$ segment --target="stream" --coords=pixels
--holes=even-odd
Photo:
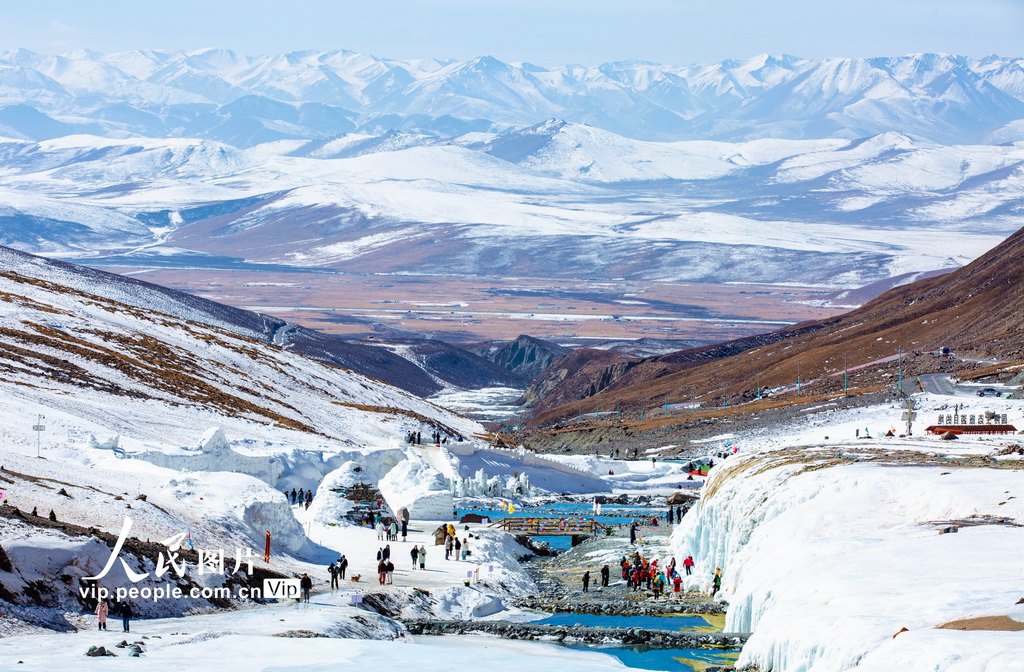
[[[674,672],[702,672],[709,667],[730,667],[738,658],[741,648],[670,648],[645,645],[565,643],[559,645],[576,649],[596,651],[613,656],[629,667],[646,670],[660,670]],[[509,517],[581,517],[592,518],[603,524],[618,528],[635,519],[649,522],[654,517],[660,526],[665,525],[666,507],[606,504],[601,506],[599,515],[595,515],[593,504],[576,502],[552,502],[536,506],[517,508],[511,513],[501,509],[470,507],[456,509],[457,516],[473,512],[494,522]],[[719,631],[721,622],[715,623],[702,616],[686,614],[652,615],[624,615],[554,612],[541,619],[531,622],[538,625],[631,628],[692,632]],[[499,388],[462,393],[437,395],[432,401],[481,421],[514,423],[523,409],[511,405],[522,391]],[[545,536],[536,538],[559,552],[571,549],[571,536]]]

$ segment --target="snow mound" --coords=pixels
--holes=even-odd
[[[454,502],[448,481],[443,474],[416,453],[408,451],[406,460],[394,467],[379,483],[378,487],[391,508],[396,511],[400,508],[407,508],[413,518],[424,520],[448,520],[454,507]]]
[[[271,532],[273,544],[283,547],[293,554],[298,554],[306,547],[307,539],[304,530],[296,520],[283,494],[250,475],[218,472],[214,473],[197,473],[182,477],[171,478],[162,489],[161,495],[190,506],[194,514],[237,538],[246,540],[252,548],[262,550],[266,531]]]
[[[250,475],[274,486],[285,473],[284,462],[260,456],[247,456],[233,450],[220,427],[212,427],[203,434],[197,449],[179,454],[170,454],[160,451],[149,451],[133,456],[156,465],[184,472],[232,472]]]

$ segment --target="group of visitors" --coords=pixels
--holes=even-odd
[[[666,592],[671,584],[676,593],[680,592],[682,580],[676,571],[676,563],[675,558],[671,559],[668,566],[660,569],[657,559],[649,560],[635,551],[631,558],[623,557],[620,562],[622,577],[626,582],[628,588],[632,588],[634,592],[644,589],[650,590],[656,599]]]
[[[431,443],[437,446],[448,443],[450,441],[455,441],[462,442],[463,438],[460,434],[453,437],[449,435],[444,435],[436,431],[431,434]],[[422,445],[422,436],[421,432],[416,432],[410,431],[405,438],[407,444],[418,445]]]
[[[395,567],[392,561],[390,545],[389,544],[377,551],[377,570],[379,585],[393,585],[393,575]],[[425,570],[426,554],[426,549],[423,544],[418,547],[414,544],[410,550],[412,570],[416,570],[418,565],[420,570]]]
[[[678,572],[675,557],[671,558],[667,566],[661,568],[657,559],[648,560],[635,551],[631,557],[623,557],[620,562],[621,574],[627,586],[635,592],[643,589],[650,590],[656,598],[671,591],[676,594],[680,593],[683,580],[682,575]],[[716,568],[712,581],[711,598],[721,589],[721,568]],[[687,576],[691,576],[695,563],[692,555],[688,555],[683,561],[682,565]]]
[[[122,617],[123,632],[127,633],[130,632],[130,621],[134,614],[132,606],[126,601],[114,602],[114,610]],[[107,620],[110,613],[111,609],[106,600],[100,600],[97,605],[94,611],[98,619],[98,630],[107,631]]]
[[[420,570],[425,570],[426,552],[425,546],[421,544],[418,549],[414,544],[410,552],[412,560],[412,569],[415,570],[418,564]]]
[[[444,541],[445,555],[445,560],[450,560],[454,556],[454,560],[467,560],[471,553],[470,550],[469,539],[473,536],[469,533],[460,540],[453,524],[450,523],[445,526],[445,537]]]
[[[377,572],[380,585],[389,585],[393,584],[393,574],[395,567],[391,560],[391,551],[389,543],[384,548],[378,549],[377,556]]]
[[[301,488],[297,491],[293,488],[289,493],[286,489],[283,493],[288,501],[289,499],[292,505],[305,505],[305,509],[309,509],[314,497],[312,489],[306,490]]]
[[[404,516],[400,516],[401,522],[390,517],[386,518],[379,512],[373,514],[373,526],[377,533],[377,539],[380,541],[398,541],[398,535],[401,534],[401,540],[404,542],[409,535],[409,521]]]
[[[602,587],[609,587],[609,582],[610,572],[609,565],[605,564],[600,570],[601,584]],[[582,576],[583,592],[589,592],[590,577],[590,573],[588,569]]]
[[[406,541],[408,530],[408,523],[403,516],[401,521],[401,525],[393,519],[385,519],[378,514],[376,517],[375,529],[377,532],[378,540],[397,541],[400,532],[403,542]]]
[[[666,520],[670,526],[682,521],[683,511],[682,507],[680,506],[675,507],[669,506],[666,515]]]

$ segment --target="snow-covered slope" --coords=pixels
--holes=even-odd
[[[258,313],[229,306],[133,278],[27,254],[10,248],[0,247],[0,262],[6,270],[33,277],[52,281],[73,289],[95,294],[139,309],[157,312],[229,331],[238,335],[282,347],[332,366],[351,370],[421,396],[427,396],[445,387],[475,388],[510,382],[514,377],[485,359],[441,341],[401,345],[387,349],[388,343],[380,342],[375,346],[322,333]]]
[[[347,51],[307,51],[252,57],[217,48],[186,52],[138,51],[102,54],[83,50],[61,55],[44,55],[22,49],[0,53],[0,135],[40,140],[78,132],[163,137],[185,133],[244,146],[282,139],[317,139],[355,130],[376,135],[389,130],[424,131],[437,135],[500,131],[554,117],[595,126],[622,135],[646,140],[861,137],[895,129],[946,142],[973,141],[1006,133],[1001,128],[1024,116],[1024,72],[1020,58],[916,54],[898,57],[807,59],[761,55],[749,59],[681,66],[632,61],[547,68],[528,63],[510,64],[485,56],[459,62],[383,59]]]
[[[168,426],[183,428],[223,424],[229,434],[262,436],[286,444],[384,445],[425,422],[441,423],[469,437],[479,426],[388,385],[308,359],[280,347],[256,341],[218,327],[135,306],[95,292],[60,283],[63,270],[29,262],[6,265],[0,275],[2,340],[5,394],[24,411],[38,405],[61,414],[53,419],[60,431],[104,429],[143,442],[179,441],[179,445],[192,442],[188,435],[168,436]],[[26,274],[33,267],[43,267],[43,274]]]

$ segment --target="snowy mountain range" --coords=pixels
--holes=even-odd
[[[680,66],[633,61],[547,68],[525,63],[507,63],[485,56],[466,61],[392,60],[346,51],[305,51],[253,57],[218,48],[186,52],[144,50],[107,54],[83,51],[48,56],[23,49],[0,53],[0,135],[37,141],[82,132],[111,137],[201,137],[243,147],[274,140],[326,138],[351,131],[376,135],[392,130],[447,136],[475,132],[500,132],[554,118],[595,126],[627,137],[646,140],[864,137],[895,130],[947,143],[1002,142],[1024,137],[1024,59],[924,54],[897,57],[813,59],[764,55],[712,64]]]
[[[552,120],[504,134],[475,133],[445,138],[422,134],[344,135],[327,140],[272,142],[244,149],[201,138],[117,139],[79,135],[40,141],[0,141],[0,245],[111,266],[233,267],[247,262],[318,271],[504,274],[537,277],[703,281],[798,282],[853,288],[902,274],[962,266],[1020,227],[1024,196],[1024,147],[1016,145],[941,145],[895,132],[862,139],[649,142],[630,139],[594,127]]]

